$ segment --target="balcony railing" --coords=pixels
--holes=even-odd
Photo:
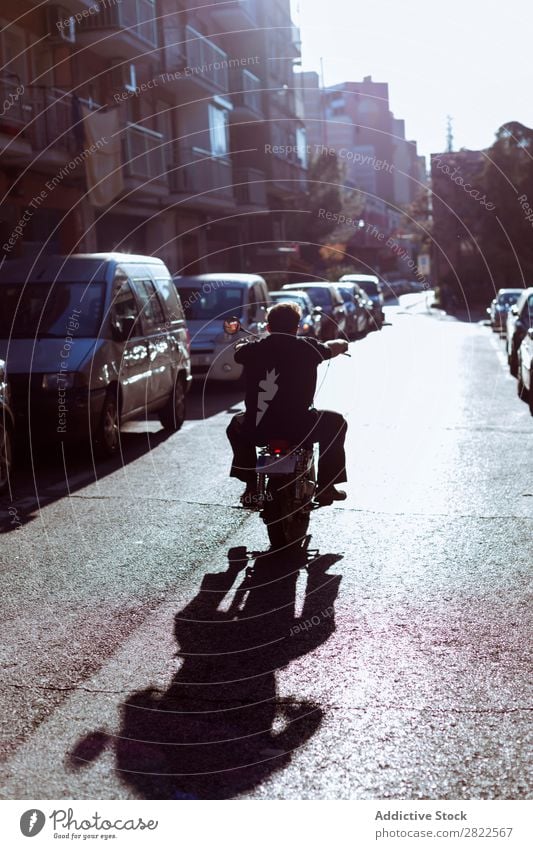
[[[212,41],[204,36],[192,27],[186,26],[186,34],[187,77],[203,80],[220,90],[226,92],[228,91],[229,81],[228,69],[229,65],[227,54]]]
[[[167,181],[165,162],[164,136],[160,133],[152,131],[140,125],[128,124],[123,135],[123,150],[124,172],[125,176],[146,182],[163,183]]]
[[[73,152],[83,147],[83,128],[81,110],[81,100],[76,104],[71,94],[55,88],[40,86],[33,86],[28,88],[28,101],[31,107],[31,115],[26,132],[31,142],[32,148],[37,151],[62,149],[62,151]],[[92,108],[97,108],[95,103]]]
[[[102,30],[124,29],[135,35],[151,46],[156,47],[157,43],[156,8],[155,3],[150,0],[122,0],[122,2],[105,5],[101,5],[97,13],[85,17],[79,24],[80,33]]]
[[[212,194],[213,198],[230,202],[234,201],[233,175],[232,162],[222,157],[213,156],[210,152],[196,147],[180,150],[180,166],[171,172],[171,191],[192,196],[204,193]]]

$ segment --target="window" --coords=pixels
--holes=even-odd
[[[209,127],[210,145],[212,154],[216,156],[226,156],[229,151],[228,124],[227,119],[227,110],[221,109],[209,103]]]
[[[233,315],[242,318],[243,291],[242,287],[229,286],[217,287],[213,284],[212,288],[206,292],[201,286],[179,286],[179,292],[187,320],[192,321],[222,320]]]
[[[117,276],[115,283],[115,290],[112,308],[112,323],[122,336],[125,329],[125,320],[132,321],[136,324],[139,317],[139,312],[136,300],[128,279],[122,276]],[[136,331],[138,332],[138,323]]]
[[[132,282],[142,305],[142,316],[150,327],[160,327],[165,321],[165,316],[154,285],[151,280],[142,280],[136,279]]]
[[[184,318],[184,314],[180,298],[172,278],[168,277],[156,278],[156,288],[162,296],[163,300],[167,305],[170,310],[169,318],[171,323],[182,321]]]
[[[243,98],[246,105],[257,112],[261,112],[261,95],[260,88],[261,84],[260,80],[257,76],[246,70],[243,70],[242,80],[243,88]]]
[[[304,127],[298,127],[296,131],[297,157],[302,167],[307,168],[307,152],[306,131]]]
[[[2,285],[0,289],[0,299],[2,303],[2,311],[0,317],[0,338],[16,338],[23,339],[46,338],[64,339],[68,332],[69,323],[74,310],[78,310],[76,322],[78,326],[72,334],[79,338],[91,338],[97,336],[100,330],[104,298],[104,286],[100,283],[39,282],[26,284],[22,281]]]
[[[266,303],[262,286],[259,284],[254,284],[250,291],[249,301],[250,307],[250,316],[251,320],[260,320],[263,316],[262,308],[266,308]]]

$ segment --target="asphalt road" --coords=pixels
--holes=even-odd
[[[533,561],[533,422],[502,362],[501,344],[487,327],[427,313],[423,300],[415,296],[388,310],[391,325],[351,346],[352,358],[339,358],[322,368],[317,405],[342,411],[348,419],[349,500],[313,514],[308,553],[269,555],[266,531],[259,518],[238,508],[239,483],[229,480],[225,427],[239,403],[239,391],[192,393],[189,419],[180,433],[165,440],[155,422],[134,424],[123,435],[124,460],[92,470],[88,460],[68,454],[59,460],[44,451],[21,469],[10,514],[5,503],[0,554],[3,584],[1,798],[53,799],[216,798],[312,799],[433,798],[531,798],[531,704],[531,565]]]

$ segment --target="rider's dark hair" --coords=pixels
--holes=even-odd
[[[298,327],[302,314],[300,307],[294,302],[279,302],[269,309],[267,318],[270,330],[274,332],[282,332],[293,333]]]

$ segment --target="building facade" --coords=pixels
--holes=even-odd
[[[271,155],[272,147],[295,145],[305,131],[295,92],[293,65],[300,53],[299,36],[290,18],[289,0],[235,0],[206,4],[201,0],[65,0],[60,5],[30,0],[3,0],[0,16],[0,247],[7,258],[28,254],[117,249],[160,256],[174,272],[189,273],[283,267],[286,217],[306,189],[304,160]]]
[[[357,189],[362,196],[364,205],[361,224],[349,245],[349,253],[364,265],[370,265],[377,270],[389,270],[390,260],[395,264],[394,254],[385,248],[388,238],[400,238],[410,257],[415,253],[414,241],[410,243],[408,231],[403,228],[405,210],[425,187],[426,181],[424,158],[418,155],[416,142],[405,139],[405,121],[395,118],[390,108],[388,84],[373,81],[369,75],[360,82],[349,82],[322,88],[316,72],[303,72],[299,77],[304,103],[308,150],[315,156],[328,155],[334,150],[342,169],[344,183],[347,189]]]

